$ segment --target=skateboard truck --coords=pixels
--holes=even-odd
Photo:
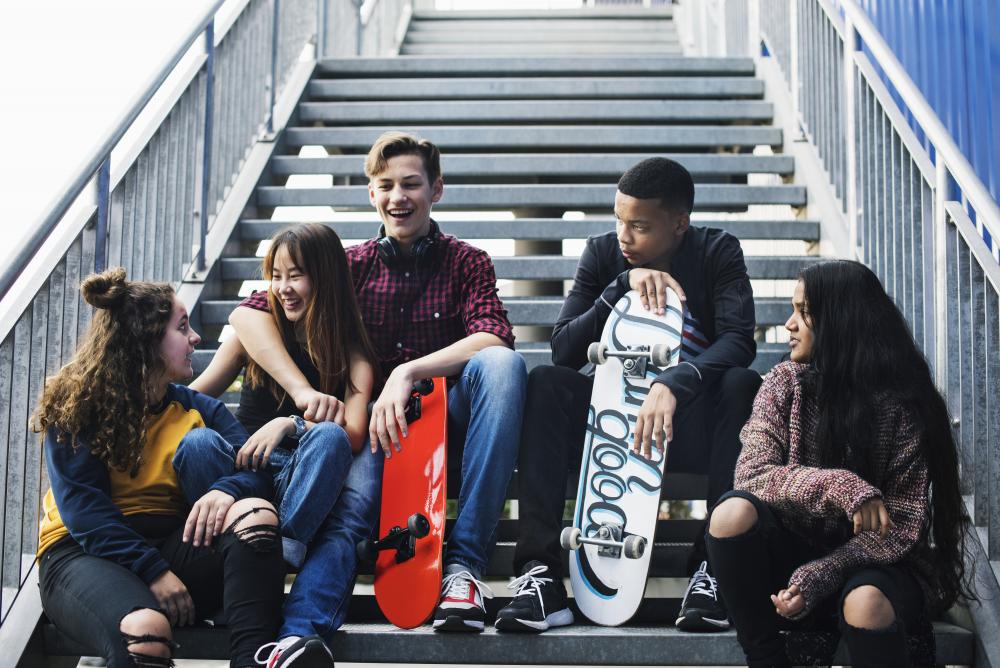
[[[644,378],[646,374],[646,367],[649,362],[658,367],[665,367],[669,365],[672,351],[670,346],[665,344],[630,346],[624,351],[609,350],[607,343],[595,342],[588,347],[587,357],[590,363],[597,365],[604,364],[608,358],[621,358],[625,378]]]
[[[572,550],[578,550],[582,545],[587,544],[598,546],[598,555],[614,558],[619,558],[623,555],[630,559],[639,559],[644,553],[647,541],[643,536],[633,535],[624,536],[623,541],[624,526],[617,523],[603,523],[599,528],[595,537],[584,537],[579,527],[565,527],[560,536],[560,542],[563,549]]]
[[[363,540],[357,544],[356,549],[359,560],[367,562],[374,561],[380,551],[392,549],[396,550],[396,563],[402,563],[413,557],[415,553],[416,541],[428,535],[430,531],[430,524],[428,520],[423,514],[415,513],[408,518],[406,528],[395,526],[382,539],[375,541],[368,539]]]

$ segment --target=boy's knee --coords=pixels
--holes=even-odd
[[[762,378],[759,373],[751,369],[735,367],[725,371],[720,378],[718,392],[720,399],[726,403],[738,402],[750,405],[757,393],[762,382]]]
[[[147,608],[141,608],[131,612],[123,617],[120,622],[119,630],[126,645],[127,650],[137,661],[143,657],[169,659],[172,655],[173,645],[170,623],[166,616],[161,612]]]
[[[526,365],[523,358],[520,354],[505,346],[489,346],[477,352],[469,362],[494,376],[501,376],[508,378],[512,375],[516,377],[527,377]]]
[[[726,538],[738,536],[747,533],[754,527],[758,520],[758,512],[752,503],[746,499],[735,496],[727,499],[714,508],[710,518],[708,532],[713,538]]]
[[[321,422],[312,426],[299,444],[299,458],[320,458],[327,464],[343,464],[350,461],[352,454],[350,439],[345,429],[334,422]]]
[[[844,598],[842,614],[845,622],[852,627],[871,630],[878,630],[885,629],[892,625],[895,620],[895,611],[890,601],[880,589],[872,585],[865,585],[852,589]]]
[[[224,533],[233,535],[241,542],[248,544],[257,551],[265,552],[277,549],[278,542],[280,535],[278,528],[278,515],[273,505],[264,499],[256,498],[247,498],[235,502],[230,508],[226,515],[224,522],[225,529]]]

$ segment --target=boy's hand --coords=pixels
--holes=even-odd
[[[676,293],[682,302],[687,301],[683,290],[677,281],[668,273],[644,268],[636,268],[630,270],[628,275],[630,288],[639,292],[642,305],[644,309],[649,310],[654,309],[657,315],[663,315],[667,304],[666,289],[670,288]]]
[[[650,459],[652,454],[650,443],[652,442],[660,452],[664,452],[667,445],[673,438],[672,419],[676,409],[676,399],[668,387],[661,383],[654,382],[650,387],[649,392],[638,413],[634,434],[632,449],[643,458]]]
[[[393,447],[397,453],[401,450],[400,438],[408,436],[408,429],[405,415],[406,407],[412,392],[413,380],[403,365],[393,370],[378,398],[374,403],[369,425],[369,437],[374,452],[376,446],[381,447],[387,458],[391,458]]]

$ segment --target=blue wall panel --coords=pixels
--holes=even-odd
[[[911,77],[923,93],[996,201],[1000,202],[1000,0],[858,0]],[[906,108],[900,104],[921,140],[926,142],[922,129],[918,127]]]

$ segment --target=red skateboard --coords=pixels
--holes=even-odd
[[[414,628],[422,624],[431,616],[439,599],[442,574],[442,549],[445,526],[447,451],[446,444],[447,422],[447,398],[445,377],[416,382],[407,408],[408,436],[401,439],[401,452],[396,452],[384,462],[380,523],[381,538],[377,541],[365,540],[358,544],[358,556],[365,561],[376,560],[374,590],[379,607],[389,621],[400,628]]]

